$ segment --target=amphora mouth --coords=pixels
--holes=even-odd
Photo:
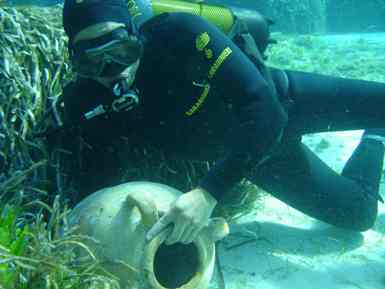
[[[186,245],[178,243],[168,246],[164,244],[161,244],[156,253],[154,259],[154,266],[153,264],[155,278],[163,287],[170,288],[179,288],[191,281],[198,271],[199,263],[198,254],[198,250],[195,244],[191,243]]]
[[[206,238],[198,237],[195,242],[188,244],[176,243],[172,245],[166,245],[164,242],[170,230],[166,230],[151,241],[145,248],[144,261],[144,269],[146,273],[147,282],[155,289],[171,289],[175,288],[186,289],[195,289],[199,287],[211,263],[209,259],[214,252],[213,245],[203,240]]]

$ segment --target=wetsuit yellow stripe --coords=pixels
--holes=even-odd
[[[221,53],[214,63],[212,67],[210,69],[208,73],[208,77],[209,79],[213,78],[215,74],[219,68],[222,64],[232,52],[231,48],[230,47],[226,47]]]
[[[212,79],[220,67],[223,63],[229,56],[232,52],[231,48],[230,47],[226,47],[220,54],[213,64],[210,68],[208,74],[208,79]],[[191,108],[186,112],[185,113],[186,116],[191,116],[202,106],[208,95],[210,88],[210,83],[209,85],[208,83],[203,86],[203,90],[201,94]],[[197,50],[201,51],[205,48],[208,43],[210,39],[207,33],[204,33],[197,37],[196,46]]]
[[[201,94],[198,98],[197,102],[192,106],[190,110],[188,110],[185,114],[188,116],[190,116],[196,112],[201,106],[204,102],[208,95],[210,89],[210,85],[209,84],[205,84],[203,90]]]

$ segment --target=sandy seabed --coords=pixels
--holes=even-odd
[[[372,229],[362,233],[358,233],[342,230],[316,220],[305,215],[274,198],[267,196],[263,202],[263,209],[240,219],[235,223],[231,225],[231,234],[219,244],[218,254],[227,289],[246,289],[251,288],[264,289],[385,289],[385,205],[379,203],[379,211],[376,223]],[[303,140],[322,159],[339,173],[360,139],[362,131],[351,131],[349,132],[328,133],[305,136]],[[214,277],[211,286],[218,289],[218,277]],[[381,193],[385,196],[385,183],[381,183]]]

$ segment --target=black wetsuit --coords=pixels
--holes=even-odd
[[[181,13],[159,15],[148,22],[142,29],[145,42],[145,49],[135,83],[140,92],[140,104],[137,109],[128,113],[114,113],[108,117],[104,115],[88,121],[81,121],[86,139],[92,144],[103,144],[117,136],[128,136],[134,143],[153,144],[181,159],[218,160],[205,178],[199,183],[219,200],[224,192],[243,177],[247,177],[257,185],[294,207],[309,215],[339,226],[356,230],[365,230],[372,225],[377,213],[377,199],[384,149],[381,143],[369,140],[361,142],[341,175],[336,174],[301,143],[301,134],[314,132],[375,127],[385,127],[385,85],[372,82],[342,79],[301,72],[287,71],[289,85],[286,91],[280,80],[282,75],[281,71],[266,69],[264,65],[250,59],[227,37],[214,27],[199,17]],[[91,80],[81,79],[67,86],[64,90],[65,107],[69,119],[76,122],[81,116],[101,103],[108,104],[113,96],[108,89]],[[102,155],[97,161],[102,162]]]

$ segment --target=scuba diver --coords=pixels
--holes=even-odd
[[[123,0],[65,0],[63,12],[63,25],[69,40],[68,44],[72,66],[77,75],[76,79],[64,87],[63,94],[66,123],[80,133],[84,149],[82,157],[85,163],[79,186],[82,197],[106,185],[114,185],[118,181],[110,179],[116,172],[111,164],[106,146],[122,136],[131,144],[156,146],[169,156],[183,160],[216,161],[194,189],[182,195],[149,231],[147,237],[151,239],[168,225],[174,226],[165,244],[192,242],[206,223],[217,203],[222,201],[224,193],[244,177],[282,201],[310,216],[336,226],[360,232],[371,228],[376,218],[384,154],[385,126],[385,84],[367,81],[338,78],[319,74],[277,69],[264,65],[264,51],[269,42],[269,20],[259,14],[236,13],[226,8],[197,3],[170,1],[162,13],[154,13],[155,9],[148,2],[131,0],[127,3]],[[303,134],[354,129],[366,129],[359,144],[346,164],[341,174],[337,174],[300,141]],[[233,20],[231,29],[226,31],[225,19]],[[187,9],[192,5],[199,5],[198,10]],[[210,11],[202,16],[205,6]]]

